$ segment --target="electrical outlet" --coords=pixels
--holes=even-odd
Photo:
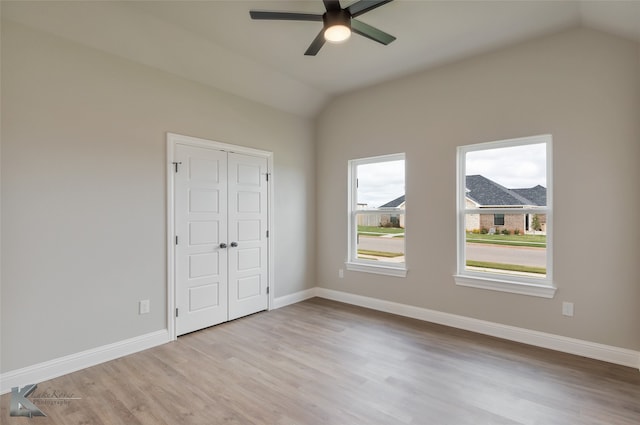
[[[344,278],[344,271],[343,269],[339,269],[338,272],[339,279],[340,277],[341,279]]]
[[[150,311],[150,300],[142,300],[140,301],[139,302],[139,313],[140,315],[149,313]]]
[[[574,304],[571,302],[563,302],[562,305],[562,313],[564,316],[573,317],[574,313]]]

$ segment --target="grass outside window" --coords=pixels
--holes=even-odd
[[[467,232],[466,235],[466,243],[481,243],[498,245],[519,246],[542,248],[546,248],[546,235],[518,235],[488,234],[479,234]]]

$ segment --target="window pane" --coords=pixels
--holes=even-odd
[[[465,160],[466,182],[466,208],[495,207],[542,207],[547,205],[546,160],[547,162],[546,143],[489,149],[467,152]]]
[[[404,203],[405,179],[404,160],[388,161],[363,164],[357,166],[357,205],[359,209],[390,208],[388,207],[399,208]]]
[[[546,234],[541,230],[533,230],[533,222],[537,223],[541,229],[546,218],[544,214],[521,214],[505,213],[504,218],[504,225],[494,225],[494,214],[466,214],[465,219],[466,240],[465,245],[465,270],[540,278],[546,278],[547,251],[546,246]]]
[[[357,257],[361,259],[378,261],[384,263],[405,263],[404,230],[404,213],[391,212],[388,214],[357,214],[357,218],[358,228],[356,242]]]
[[[355,180],[351,182],[353,198],[350,204],[352,209],[350,213],[354,213],[350,238],[351,243],[350,256],[350,261],[360,261],[364,264],[381,263],[388,267],[405,268],[405,245],[404,241],[405,227],[405,165],[404,154],[393,154],[387,156],[359,159],[352,162],[352,176]]]

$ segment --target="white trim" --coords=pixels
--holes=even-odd
[[[487,335],[544,348],[635,368],[640,370],[640,351],[636,351],[567,337],[476,319],[378,299],[354,294],[317,287],[315,294],[319,297],[390,313]]]
[[[76,353],[30,366],[0,374],[0,394],[10,392],[12,387],[35,384],[86,368],[118,358],[164,344],[170,341],[169,333],[166,329],[157,331]]]
[[[273,156],[273,152],[253,148],[229,144],[216,141],[168,132],[167,135],[167,141],[171,140],[172,142],[185,144],[191,146],[197,146],[207,148],[214,148],[228,152],[232,152],[263,157]]]
[[[174,202],[175,176],[173,163],[174,159],[175,144],[169,141],[170,132],[167,135],[167,165],[166,169],[167,175],[167,180],[166,184],[167,190],[167,202],[166,206],[167,226],[167,313],[167,328],[170,340],[173,341],[177,339],[175,320],[175,272],[174,268],[175,250],[174,235],[176,234],[175,227]]]
[[[454,275],[456,285],[512,293],[524,295],[535,296],[550,299],[554,297],[557,289],[555,286],[544,284],[537,285],[526,282],[520,282],[509,279],[500,280],[495,278],[486,278],[478,277],[467,274],[465,275]]]
[[[319,287],[316,287],[273,299],[272,308],[280,308],[315,296],[434,323],[554,350],[640,369],[640,351],[636,351],[567,337],[510,326],[388,301]],[[165,329],[136,337],[69,355],[34,365],[0,374],[0,394],[8,393],[13,387],[41,382],[170,342],[170,333]]]
[[[275,188],[274,157],[273,152],[268,152],[267,159],[267,172],[269,177],[267,187],[267,222],[269,232],[267,260],[268,264],[268,285],[269,289],[268,304],[268,310],[274,309],[275,291],[275,239],[276,235],[275,226],[275,216],[274,212],[275,206],[274,202],[275,198],[274,192]]]
[[[177,144],[207,148],[266,158],[267,162],[267,171],[269,178],[267,184],[267,215],[269,236],[268,241],[268,285],[269,289],[268,302],[268,310],[273,308],[275,285],[275,271],[274,262],[275,254],[273,200],[274,194],[273,152],[235,145],[228,144],[210,140],[167,132],[167,139],[167,223],[167,330],[168,328],[171,341],[177,338],[175,327],[175,272],[174,268],[175,258],[175,246],[174,242],[175,232],[174,194],[175,184],[175,173],[173,169],[174,153]]]
[[[312,298],[316,296],[316,288],[311,288],[306,290],[300,291],[280,297],[274,299],[274,301],[272,305],[272,309],[277,309],[283,307],[303,301]]]
[[[369,273],[385,275],[397,277],[406,277],[407,273],[407,269],[403,267],[393,267],[392,264],[388,266],[384,266],[377,264],[367,264],[362,261],[356,262],[346,262],[345,265],[346,269],[350,271],[364,272]]]

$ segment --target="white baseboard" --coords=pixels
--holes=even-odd
[[[386,312],[483,334],[553,350],[640,369],[640,352],[636,351],[557,335],[510,326],[408,305],[317,287],[315,291],[316,296],[376,310]]]
[[[316,288],[313,288],[301,291],[291,294],[276,298],[274,298],[272,308],[273,309],[284,307],[288,305],[294,304],[316,296]]]
[[[0,375],[0,394],[10,392],[12,387],[20,387],[30,384],[36,384],[51,379],[85,368],[163,344],[170,341],[168,331],[165,329],[114,343],[91,349],[16,370],[10,371]]]
[[[0,374],[0,394],[10,392],[12,387],[20,387],[30,384],[35,384],[111,360],[169,342],[170,338],[169,332],[165,329],[81,352]],[[276,309],[308,299],[316,296],[316,287],[281,297],[274,298],[272,308]]]
[[[354,294],[317,287],[273,299],[272,309],[276,309],[315,297],[319,297],[439,324],[540,347],[640,369],[640,352],[562,336],[535,331],[427,309]],[[111,360],[170,342],[169,332],[165,329],[48,361],[20,369],[0,374],[0,394],[9,393],[12,387],[21,387],[28,384],[35,384]]]

